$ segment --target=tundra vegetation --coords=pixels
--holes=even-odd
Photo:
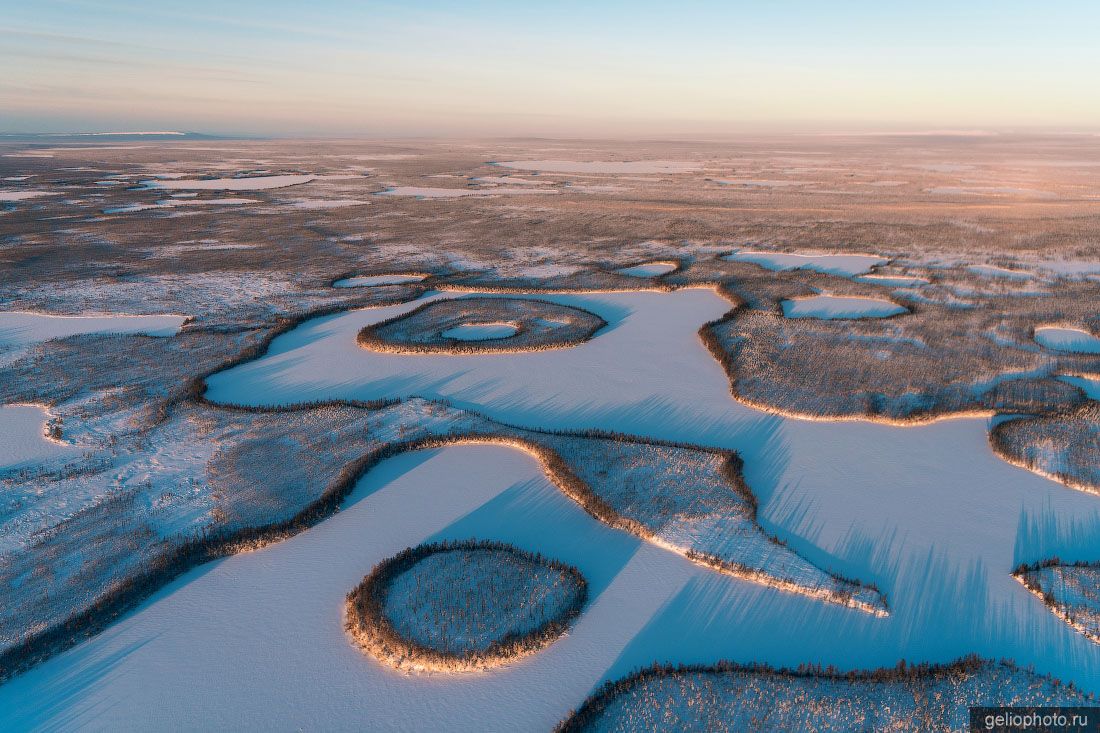
[[[884,730],[913,731],[970,730],[970,706],[1069,706],[1089,704],[1091,698],[1075,688],[1004,662],[991,662],[969,657],[947,665],[906,665],[904,661],[895,668],[847,672],[808,666],[791,670],[730,663],[685,666],[657,665],[604,685],[558,727],[558,732],[664,730],[697,731],[782,730],[817,731]]]
[[[470,540],[427,544],[409,548],[378,564],[346,598],[346,628],[357,644],[383,662],[401,670],[455,672],[474,671],[504,664],[514,659],[537,652],[561,636],[583,608],[587,598],[587,581],[575,567],[499,542]]]

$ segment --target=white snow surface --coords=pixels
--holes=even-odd
[[[451,338],[468,341],[473,341],[504,338],[514,335],[518,332],[517,326],[511,323],[502,322],[498,323],[467,323],[458,325],[443,331],[441,335],[446,338]]]
[[[1100,352],[1100,338],[1083,329],[1070,327],[1048,326],[1042,326],[1035,329],[1035,340],[1044,347],[1059,351],[1094,354]]]
[[[529,195],[556,194],[559,192],[553,189],[529,188],[492,187],[480,188],[449,188],[406,186],[396,186],[374,194],[380,196],[395,196],[414,197],[423,199],[505,195]]]
[[[659,276],[667,274],[677,268],[677,264],[673,262],[655,261],[656,262],[645,263],[634,266],[615,270],[620,274],[642,278]]]
[[[0,474],[19,468],[73,455],[74,451],[64,444],[48,439],[45,435],[45,429],[49,414],[44,407],[36,405],[0,405]]]
[[[597,337],[573,348],[505,355],[402,355],[373,352],[355,344],[357,330],[448,295],[312,319],[276,339],[265,357],[211,377],[207,397],[215,401],[274,406],[335,398],[442,397],[514,425],[553,429],[597,428],[739,450],[746,482],[759,499],[759,523],[817,566],[880,585],[892,610],[886,618],[721,575],[595,521],[549,484],[529,455],[503,446],[460,446],[401,455],[369,471],[338,514],[287,541],[202,566],[168,586],[108,630],[0,687],[0,728],[400,728],[472,730],[548,730],[600,683],[657,660],[688,663],[717,661],[835,664],[842,669],[896,665],[897,660],[943,662],[969,653],[1011,659],[1100,693],[1100,649],[1052,614],[1009,575],[1018,562],[1085,553],[1095,546],[1077,525],[1089,519],[1100,527],[1095,498],[999,460],[989,448],[987,420],[961,417],[907,428],[866,422],[802,421],[757,411],[730,398],[727,377],[696,336],[699,326],[728,312],[729,304],[709,289],[537,297],[592,310],[610,323]],[[591,582],[591,603],[570,633],[544,651],[489,674],[402,676],[365,657],[344,637],[340,617],[344,596],[376,562],[420,541],[472,538],[504,541],[575,564]]]
[[[37,190],[20,190],[18,191],[0,191],[0,202],[15,202],[40,197],[58,195],[57,192],[53,192]]]
[[[811,182],[805,181],[782,180],[747,179],[715,179],[715,182],[725,185],[746,187],[751,188],[785,188],[807,185]]]
[[[878,285],[893,287],[919,287],[931,283],[928,279],[917,276],[876,274],[869,274],[855,278],[860,281]]]
[[[410,274],[395,273],[387,274],[356,276],[340,279],[333,283],[334,287],[340,288],[363,287],[398,284],[421,281],[428,276],[421,274]]]
[[[134,315],[112,314],[82,316],[56,315],[28,312],[9,311],[0,313],[0,346],[23,346],[39,342],[81,334],[96,333],[129,334],[145,334],[155,336],[171,336],[178,332],[187,317],[180,315]]]
[[[357,199],[299,199],[288,203],[290,208],[309,211],[314,210],[324,210],[340,208],[345,208],[368,205],[369,202]]]
[[[807,269],[825,273],[852,277],[870,272],[873,267],[888,263],[887,259],[874,255],[852,254],[800,254],[742,250],[727,255],[724,259],[751,262],[771,270],[778,271],[796,269]]]
[[[175,198],[159,200],[151,204],[142,204],[138,203],[104,209],[103,214],[115,214],[134,213],[144,211],[179,207],[184,206],[238,206],[248,204],[261,203],[257,200],[240,197],[230,197],[226,198],[205,199],[189,198]]]
[[[836,296],[823,294],[813,296],[783,300],[781,304],[785,317],[792,318],[843,319],[868,318],[881,318],[908,312],[906,308],[888,300],[867,297],[851,296]]]
[[[494,165],[515,169],[557,173],[639,174],[672,173],[683,173],[695,171],[702,167],[702,163],[687,161],[579,161],[557,160],[518,160],[497,162]]]
[[[170,179],[164,178],[153,180],[147,180],[140,182],[147,188],[154,188],[163,189],[250,191],[281,188],[308,183],[316,178],[312,175],[269,175],[233,178],[193,179]]]

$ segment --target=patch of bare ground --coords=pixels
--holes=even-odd
[[[1000,423],[991,430],[990,439],[993,449],[1005,460],[1080,490],[1100,494],[1100,402],[1090,401],[1078,407],[1046,415],[1009,420]]]
[[[574,346],[586,341],[607,324],[601,317],[580,308],[535,299],[491,297],[470,297],[433,301],[400,316],[365,327],[358,334],[357,341],[360,346],[381,352],[405,354],[463,354],[535,351]],[[515,330],[511,335],[477,340],[466,340],[447,335],[452,329],[479,324],[507,324]]]
[[[378,564],[347,597],[344,622],[349,635],[362,649],[388,665],[406,671],[468,672],[495,667],[539,651],[560,637],[582,610],[587,600],[587,582],[579,570],[567,564],[499,542],[469,540],[427,544],[410,548]]]
[[[1053,613],[1093,642],[1100,644],[1100,563],[1092,562],[1062,563],[1057,557],[1032,565],[1020,565],[1013,573],[1014,577],[1030,591],[1044,602]]]
[[[737,399],[758,408],[805,418],[836,419],[870,419],[896,423],[914,423],[958,414],[1037,413],[1081,405],[1086,397],[1080,389],[1056,380],[1058,373],[1088,373],[1100,370],[1100,357],[1053,352],[1033,344],[1033,325],[1053,320],[1092,323],[1099,318],[1089,304],[1096,298],[1096,284],[1084,282],[1065,283],[1056,291],[1037,296],[984,296],[973,298],[975,307],[960,309],[940,304],[899,299],[912,312],[887,318],[834,320],[785,318],[775,298],[801,295],[812,286],[805,280],[773,279],[763,291],[755,277],[746,284],[735,277],[722,286],[747,303],[702,328],[699,335],[730,376],[732,392]]]
[[[970,729],[970,706],[1068,706],[1089,704],[1091,698],[1074,687],[1003,662],[984,661],[974,656],[946,665],[906,665],[903,660],[896,668],[846,672],[807,665],[793,670],[722,662],[709,666],[657,665],[606,684],[557,727],[558,732],[662,730],[696,731],[787,730],[812,731],[891,730],[902,731],[961,731]]]

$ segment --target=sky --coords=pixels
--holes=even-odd
[[[0,0],[0,132],[61,132],[175,130],[247,135],[371,137],[414,136],[627,136],[735,133],[746,130],[1100,129],[1100,1],[1071,2],[831,0],[679,0],[675,2],[600,0],[396,0],[187,0]]]

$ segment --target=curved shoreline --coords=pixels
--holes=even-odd
[[[946,679],[955,679],[1002,667],[1015,672],[1023,671],[1009,661],[994,662],[970,655],[945,664],[922,664],[907,666],[903,660],[897,667],[841,672],[833,668],[805,665],[797,668],[779,667],[759,663],[745,664],[723,660],[713,664],[696,664],[678,665],[655,663],[650,667],[637,670],[621,678],[607,681],[593,692],[581,705],[558,724],[554,733],[579,733],[600,720],[601,716],[620,695],[629,693],[633,688],[651,681],[681,675],[739,675],[794,679],[808,679],[822,682],[859,683],[880,685],[894,683],[924,683]],[[1056,678],[1031,673],[1046,681],[1056,690],[1062,690],[1084,702],[1093,701],[1093,696],[1079,691],[1072,684],[1066,685]],[[975,701],[968,699],[960,703],[960,708]]]
[[[597,314],[577,306],[560,304],[536,298],[505,298],[489,296],[480,300],[532,303],[577,311],[583,317],[594,319],[592,323],[584,327],[585,332],[582,336],[532,344],[528,346],[516,346],[505,342],[529,333],[530,329],[517,320],[516,332],[508,336],[465,341],[450,339],[454,343],[396,342],[379,336],[378,331],[383,328],[417,316],[442,303],[461,303],[463,299],[444,299],[430,301],[402,314],[362,327],[356,337],[356,343],[361,347],[382,353],[402,355],[461,355],[522,353],[544,351],[573,347],[589,341],[608,325],[607,321]],[[442,335],[443,328],[437,338],[448,339]],[[499,321],[504,319],[491,316]]]
[[[580,614],[588,600],[587,581],[576,567],[500,542],[468,540],[422,544],[379,562],[347,596],[344,611],[345,630],[355,644],[378,660],[400,671],[461,673],[481,671],[506,664],[541,651],[566,633],[571,624]],[[400,635],[386,616],[383,607],[389,584],[421,560],[437,553],[481,550],[506,552],[529,564],[537,564],[566,576],[575,584],[576,590],[571,603],[542,625],[522,635],[509,634],[493,642],[485,650],[460,653],[445,652]]]

